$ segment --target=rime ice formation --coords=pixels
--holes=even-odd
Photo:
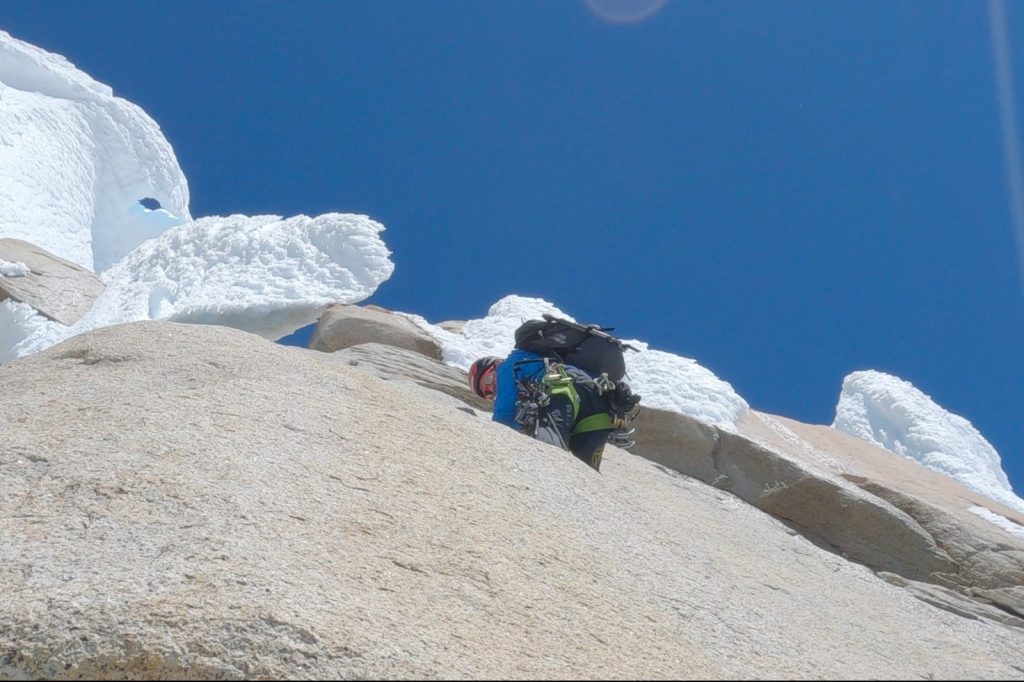
[[[65,338],[92,329],[128,321],[157,320],[218,324],[246,330],[274,340],[316,320],[325,306],[336,301],[351,303],[366,299],[394,271],[387,248],[378,236],[384,227],[364,216],[328,214],[313,218],[302,216],[285,219],[275,216],[205,218],[183,225],[141,245],[103,275],[108,287],[84,318],[72,328],[8,309],[8,324],[21,326],[24,337],[13,349],[15,357],[41,350]],[[0,303],[0,322],[4,316],[4,303]]]
[[[944,409],[910,383],[885,373],[870,370],[851,373],[845,378],[837,407],[834,428],[877,445],[958,480],[968,487],[1011,508],[1024,512],[1024,501],[1013,493],[997,452],[969,421]]]
[[[0,178],[0,236],[22,239],[96,272],[104,270],[148,238],[157,236],[171,223],[190,220],[188,184],[171,147],[156,124],[140,107],[113,95],[112,89],[84,74],[62,56],[50,53],[0,32]],[[160,221],[136,209],[139,199],[155,198],[164,209]]]
[[[28,307],[10,300],[0,302],[0,363],[44,348],[70,336],[106,325],[148,319],[213,323],[236,327],[276,339],[314,321],[324,306],[332,302],[355,303],[368,297],[393,271],[390,254],[379,235],[384,227],[366,217],[334,213],[316,217],[240,216],[204,218],[193,222],[189,214],[187,181],[158,125],[136,105],[114,96],[111,89],[83,73],[65,59],[0,32],[0,237],[19,238],[100,274],[108,289],[81,320],[69,328],[47,319]],[[0,263],[0,276],[17,276],[20,264]]]

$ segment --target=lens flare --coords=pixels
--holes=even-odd
[[[610,23],[619,24],[636,23],[644,20],[652,16],[666,4],[667,0],[584,0],[585,4],[602,19]]]
[[[997,97],[1002,135],[1005,168],[1010,202],[1010,212],[1015,231],[1018,253],[1018,265],[1022,291],[1024,293],[1024,174],[1022,168],[1019,134],[1016,121],[1016,108],[1014,98],[1012,66],[1004,0],[989,0],[989,10]]]

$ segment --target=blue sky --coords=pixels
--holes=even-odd
[[[397,271],[368,302],[441,320],[482,317],[490,304],[509,293],[546,298],[580,320],[615,326],[621,334],[697,360],[728,382],[757,409],[815,423],[830,423],[844,375],[873,368],[907,379],[945,408],[970,420],[998,450],[1017,492],[1024,490],[1024,301],[1007,188],[987,3],[954,1],[672,0],[644,22],[616,26],[600,19],[583,1],[341,0],[326,2],[6,2],[0,13],[0,29],[65,57],[145,110],[161,125],[190,181],[192,215],[364,213],[385,224]],[[1018,106],[1024,106],[1024,5],[1007,6]]]

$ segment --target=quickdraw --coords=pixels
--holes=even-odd
[[[574,419],[579,414],[580,400],[573,378],[566,371],[563,363],[548,357],[521,361],[517,364],[544,362],[544,373],[540,380],[524,381],[516,377],[517,395],[515,420],[525,432],[531,431],[536,424],[540,409],[546,407],[550,404],[552,396],[563,395],[567,397],[572,405]],[[629,448],[636,444],[630,436],[636,431],[630,425],[639,412],[639,404],[626,411],[614,410],[609,414],[604,414],[605,424],[593,428],[608,428],[608,420],[613,430],[609,437],[609,442],[623,448]],[[591,383],[600,394],[616,390],[616,383],[609,378],[607,374],[603,373],[592,379]]]
[[[518,398],[516,404],[516,422],[525,427],[535,424],[539,409],[549,405],[553,395],[565,395],[572,405],[574,419],[579,412],[580,400],[572,379],[566,371],[563,364],[549,358],[541,358],[536,360],[520,361],[523,363],[544,362],[544,373],[540,381],[524,381],[516,379]]]

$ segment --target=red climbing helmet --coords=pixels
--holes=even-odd
[[[487,356],[474,362],[469,369],[468,380],[471,390],[477,395],[484,398],[494,399],[496,391],[496,368],[503,361],[499,357]]]

